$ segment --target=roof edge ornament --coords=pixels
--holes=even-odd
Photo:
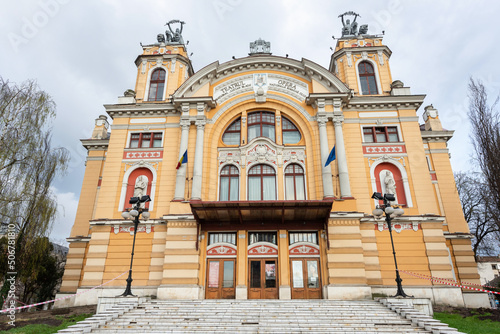
[[[368,25],[366,24],[359,26],[359,31],[358,28],[358,24],[356,21],[357,17],[361,17],[360,15],[352,11],[348,11],[343,14],[339,15],[339,19],[340,18],[343,25],[342,32],[342,37],[353,36],[365,35],[368,31]],[[347,18],[344,22],[344,16],[352,16],[354,17],[352,23],[349,18],[348,20]]]
[[[256,55],[271,55],[271,43],[260,38],[254,42],[250,42],[250,51],[249,56]]]

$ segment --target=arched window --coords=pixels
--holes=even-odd
[[[305,200],[305,192],[304,171],[302,167],[297,164],[291,164],[286,167],[285,172],[285,196],[286,200]]]
[[[359,78],[361,85],[362,95],[369,95],[378,94],[378,91],[376,81],[375,74],[373,66],[368,62],[364,61],[359,63],[358,67],[359,73]]]
[[[282,117],[282,130],[283,144],[293,144],[298,143],[301,139],[301,135],[299,130],[298,129],[291,121],[284,117]]]
[[[234,201],[238,200],[239,196],[239,171],[235,166],[231,165],[227,165],[221,170],[220,177],[220,182],[219,201]]]
[[[151,76],[149,92],[148,101],[162,101],[163,99],[163,94],[165,86],[165,78],[166,74],[165,70],[161,69],[157,69],[155,70],[154,70]]]
[[[276,200],[276,177],[275,170],[271,166],[260,164],[251,168],[248,172],[248,200]]]
[[[248,142],[255,138],[260,137],[266,137],[275,142],[275,118],[274,113],[261,111],[248,114]]]
[[[225,144],[230,145],[239,145],[240,143],[241,121],[240,123],[241,119],[239,116],[226,130],[223,135],[222,139]]]

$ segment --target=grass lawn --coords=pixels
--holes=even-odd
[[[458,329],[458,331],[470,334],[500,334],[500,323],[495,321],[478,319],[479,315],[475,315],[463,318],[462,315],[458,314],[434,312],[434,318],[443,322],[447,324],[451,327]]]
[[[52,326],[44,324],[32,324],[17,328],[15,327],[7,331],[2,331],[2,333],[35,334],[44,334],[55,333],[59,330],[64,329],[71,325],[73,325],[77,322],[81,321],[94,314],[79,314],[66,318],[62,316],[55,316],[55,318],[63,321],[59,326]]]

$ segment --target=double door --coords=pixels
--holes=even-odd
[[[207,265],[208,265],[206,297],[208,299],[235,299],[235,259],[209,259]]]
[[[321,299],[321,287],[319,273],[319,260],[314,258],[291,258],[290,260],[292,291],[292,299]]]
[[[277,259],[249,259],[249,285],[248,299],[278,299],[278,272]]]

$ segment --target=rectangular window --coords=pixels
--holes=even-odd
[[[277,236],[276,232],[251,232],[250,234],[249,232],[249,237],[248,242],[249,240],[249,245],[259,242],[268,242],[277,245]]]
[[[128,148],[157,148],[161,147],[162,141],[162,135],[161,131],[156,133],[132,133],[130,137],[130,142]]]
[[[209,233],[208,244],[209,245],[211,245],[217,243],[227,243],[231,244],[236,245],[236,233],[230,232],[224,232],[222,233]]]
[[[399,142],[399,138],[398,134],[397,127],[363,127],[363,137],[365,143],[372,143]]]
[[[317,232],[289,232],[289,244],[291,245],[295,243],[302,242],[307,242],[318,245],[318,243]]]

